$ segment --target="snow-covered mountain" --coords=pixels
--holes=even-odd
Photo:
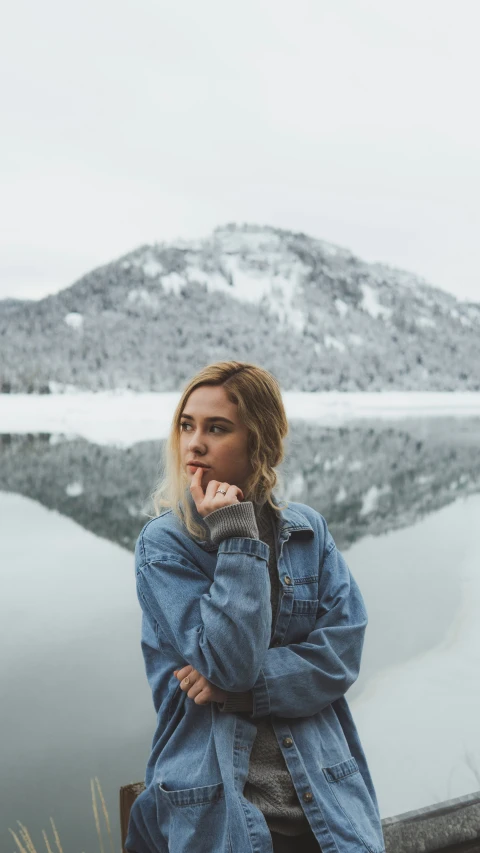
[[[222,359],[251,360],[274,372],[285,390],[480,390],[480,304],[463,302],[412,274],[384,265],[366,263],[345,249],[302,234],[264,226],[231,224],[216,229],[210,237],[202,240],[146,245],[88,274],[67,289],[36,302],[0,300],[0,389],[4,392],[47,392],[75,387],[84,389],[129,388],[136,390],[176,390],[201,366]]]

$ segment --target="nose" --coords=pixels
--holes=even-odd
[[[194,453],[199,453],[200,455],[205,453],[205,443],[201,441],[200,431],[196,430],[191,433],[189,442],[188,443],[188,448],[190,452]]]

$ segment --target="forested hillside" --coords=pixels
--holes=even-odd
[[[146,245],[105,266],[94,270],[66,289],[38,301],[0,300],[0,390],[4,393],[47,393],[72,388],[98,390],[117,388],[161,391],[178,389],[192,373],[209,362],[230,358],[253,361],[274,372],[285,390],[480,390],[480,304],[461,302],[410,273],[378,264],[366,263],[347,250],[304,235],[269,227],[228,225],[217,229],[205,240]]]

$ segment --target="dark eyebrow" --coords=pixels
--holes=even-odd
[[[234,422],[226,418],[219,416],[214,416],[212,417],[208,417],[204,419],[208,422],[219,421],[221,421],[230,424],[234,426],[235,426]],[[186,418],[190,420],[194,420],[193,416],[191,416],[187,414],[182,414],[181,417]]]

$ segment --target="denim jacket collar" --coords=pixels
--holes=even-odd
[[[288,538],[290,534],[300,531],[310,531],[314,534],[314,530],[305,514],[289,505],[286,509],[282,509],[278,510],[279,516],[279,528],[280,537]],[[198,511],[189,488],[185,489],[185,497],[190,505],[194,519],[205,530],[205,539],[200,539],[193,537],[196,543],[208,551],[218,550],[218,544],[212,542],[208,525],[206,525],[203,518]],[[278,507],[279,502],[275,494],[276,493],[272,493],[272,501]],[[179,507],[182,514],[182,502],[179,502]]]

